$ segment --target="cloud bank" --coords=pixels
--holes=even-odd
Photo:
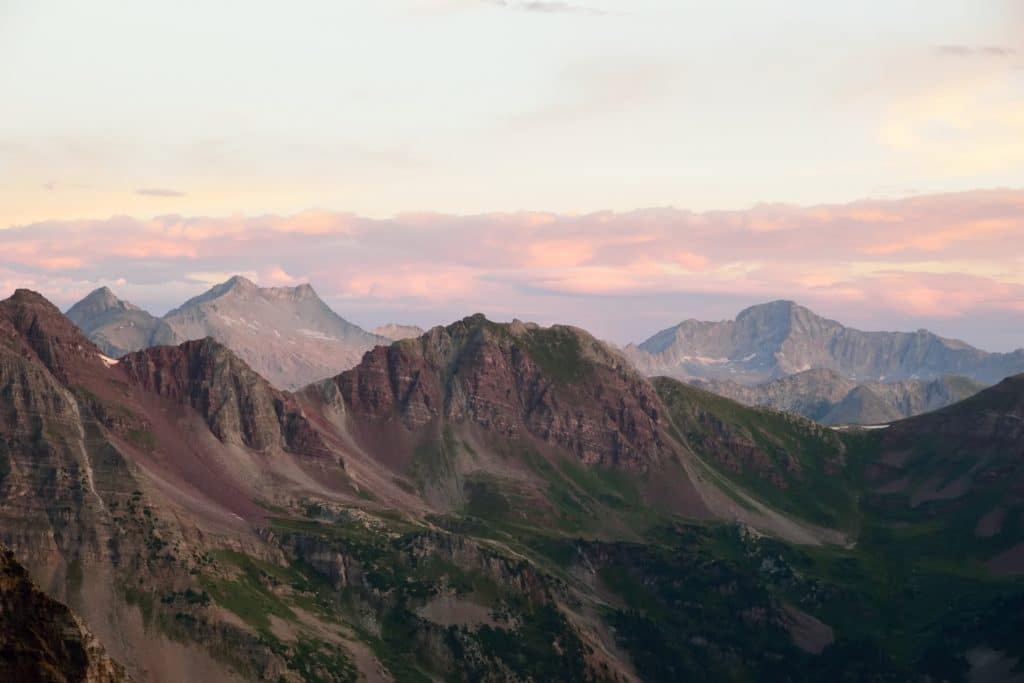
[[[694,212],[669,208],[570,215],[537,212],[473,215],[409,214],[381,221],[344,213],[310,211],[290,216],[114,218],[103,220],[44,222],[0,231],[0,291],[31,286],[65,307],[102,283],[157,314],[239,271],[266,285],[291,285],[308,281],[343,315],[368,326],[387,321],[437,324],[480,310],[498,319],[520,318],[580,324],[618,342],[637,340],[688,317],[730,318],[743,306],[776,298],[792,298],[840,321],[869,328],[911,329],[922,325],[994,350],[1024,346],[1024,190],[996,190],[806,207],[765,204],[743,211]]]

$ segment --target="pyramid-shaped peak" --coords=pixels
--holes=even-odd
[[[97,288],[85,297],[85,299],[103,299],[107,300],[112,299],[117,299],[112,290],[106,286],[102,286]]]
[[[135,309],[136,307],[129,303],[118,298],[112,290],[106,286],[101,286],[91,292],[85,297],[77,303],[69,310],[69,314],[76,309],[88,309],[94,314],[105,310],[117,308],[126,309]]]
[[[223,292],[238,292],[255,290],[259,287],[252,281],[241,275],[234,275],[225,282],[215,286],[213,289],[221,290]]]

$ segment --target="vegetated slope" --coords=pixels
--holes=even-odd
[[[497,325],[478,316],[372,352],[355,369],[294,394],[278,391],[223,346],[209,340],[143,351],[113,365],[42,297],[21,291],[0,305],[2,441],[0,464],[0,533],[49,593],[66,598],[119,659],[141,680],[356,680],[674,680],[699,677],[788,680],[955,678],[982,660],[1013,666],[1023,653],[1013,637],[1023,602],[1018,579],[966,573],[955,563],[884,554],[884,531],[923,520],[893,520],[857,506],[883,433],[836,433],[792,416],[752,409],[666,379],[651,384],[593,338],[574,328]],[[857,545],[794,545],[775,538],[774,524],[791,524],[776,535],[820,541],[803,519],[839,525],[838,541],[855,537]]]
[[[749,386],[728,380],[690,380],[693,385],[751,406],[761,406],[798,414],[823,424],[882,424],[941,408],[964,399],[984,388],[983,384],[965,377],[949,376],[931,380],[907,380],[889,383],[875,382],[858,382],[844,377],[835,371],[821,368],[804,371],[764,383]]]
[[[688,320],[656,334],[638,346],[629,345],[624,352],[647,375],[668,375],[680,378],[726,379],[745,384],[759,383],[811,369],[826,368],[858,381],[895,381],[907,379],[934,379],[949,375],[963,375],[984,383],[994,383],[1009,375],[1024,371],[1024,350],[1007,353],[987,353],[957,340],[946,339],[924,330],[913,332],[864,332],[818,316],[808,309],[789,301],[776,301],[744,309],[733,321],[707,322]]]
[[[881,518],[900,521],[924,519],[929,523],[897,532],[907,546],[916,548],[922,554],[945,556],[955,552],[963,563],[983,563],[1002,572],[1024,573],[1024,375],[1013,376],[955,405],[891,425],[878,436],[879,456],[867,471],[872,494],[867,502],[870,510]]]
[[[675,427],[693,452],[729,480],[793,517],[808,520],[832,529],[854,530],[856,526],[856,492],[846,477],[848,468],[847,445],[837,432],[792,414],[747,407],[733,401],[670,378],[658,377],[653,383]]]
[[[116,299],[105,287],[95,291],[69,310],[68,314],[106,354],[115,358],[150,346],[175,345],[185,341],[212,337],[228,347],[276,386],[292,390],[356,365],[364,352],[378,344],[389,343],[388,339],[365,331],[334,313],[308,284],[295,287],[263,288],[240,276],[236,276],[187,302],[158,319],[132,305]]]
[[[130,680],[122,667],[108,657],[103,647],[75,615],[64,605],[54,600],[37,588],[24,568],[18,564],[10,550],[0,544],[0,679],[22,683],[117,683]]]
[[[659,509],[701,517],[710,514],[679,462],[684,450],[668,433],[654,389],[621,358],[584,332],[570,327],[543,328],[518,322],[507,325],[495,324],[478,315],[445,327],[436,327],[421,337],[374,349],[356,368],[302,391],[311,406],[323,406],[341,439],[390,468],[401,485],[415,490],[439,510],[452,510],[466,504],[506,511],[512,520],[529,524],[542,518],[575,528],[581,525],[599,526],[602,519],[622,518],[616,505],[636,510]]]

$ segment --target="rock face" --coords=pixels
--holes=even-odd
[[[420,337],[426,331],[421,328],[413,325],[405,325],[390,323],[376,327],[373,334],[395,341],[403,339]]]
[[[924,330],[913,332],[864,332],[821,317],[791,301],[777,301],[745,309],[733,321],[707,322],[688,320],[658,333],[638,346],[627,346],[626,355],[647,375],[661,374],[687,379],[691,378],[729,380],[743,384],[754,384],[812,369],[830,369],[857,381],[895,381],[907,379],[934,379],[949,375],[962,375],[984,383],[994,383],[1007,376],[1024,371],[1024,350],[1007,353],[986,353],[957,340],[945,339]]]
[[[892,383],[872,382],[857,383],[830,369],[815,369],[798,373],[760,384],[749,386],[726,380],[690,380],[694,385],[750,406],[761,406],[798,414],[824,424],[881,424],[941,408],[964,399],[984,388],[982,384],[964,377],[949,376],[931,380],[906,380]]]
[[[659,401],[652,388],[624,359],[583,331],[569,327],[544,328],[516,321],[508,325],[494,324],[478,314],[446,327],[436,327],[421,337],[373,349],[358,366],[335,377],[329,384],[342,399],[348,413],[373,422],[399,422],[408,429],[421,429],[433,423],[472,424],[502,438],[530,437],[568,451],[585,464],[644,470],[673,453],[665,437]]]
[[[110,659],[103,647],[76,615],[64,605],[54,600],[38,589],[22,566],[17,563],[11,550],[0,544],[0,679],[7,681],[61,683],[116,683],[130,680],[120,665]]]
[[[258,451],[285,449],[309,455],[323,454],[326,450],[318,435],[309,425],[293,397],[273,387],[226,347],[212,338],[186,342],[176,347],[152,347],[126,356],[119,361],[131,381],[146,391],[193,408],[204,417],[212,432],[222,441],[242,444]]]
[[[250,634],[206,609],[195,571],[209,547],[203,539],[223,536],[225,523],[235,524],[233,543],[257,543],[241,516],[259,513],[252,499],[292,490],[296,479],[308,481],[301,468],[317,472],[327,483],[345,480],[337,459],[319,459],[322,444],[289,397],[275,390],[220,345],[204,341],[178,351],[156,350],[157,359],[139,358],[130,368],[112,362],[64,315],[37,293],[21,290],[0,303],[0,541],[10,547],[43,589],[81,614],[112,655],[142,680],[230,680],[229,668],[205,648],[238,651],[237,660],[275,680],[284,669],[283,660]],[[68,651],[54,650],[55,656],[76,658],[83,667],[91,665],[76,653],[78,635],[69,626],[63,636]],[[77,677],[74,660],[62,669],[69,678],[1,676],[2,680],[111,680]],[[162,596],[170,602],[159,628],[150,623],[152,602]],[[43,620],[24,624],[29,630],[50,628]],[[193,602],[173,598],[184,590]],[[202,415],[191,407],[192,400],[205,409]],[[138,600],[146,606],[140,618]],[[205,430],[204,420],[218,430]]]
[[[131,304],[117,300],[107,289],[97,290],[69,310],[68,314],[107,354],[115,358],[150,346],[175,345],[185,341],[212,337],[228,347],[277,387],[294,389],[335,374],[356,364],[365,352],[376,345],[390,343],[390,339],[369,333],[341,318],[328,307],[308,284],[290,288],[262,288],[242,277],[236,276],[157,319]]]
[[[127,353],[149,346],[153,337],[161,326],[161,321],[144,310],[130,303],[117,298],[109,288],[101,287],[92,292],[67,311],[67,315],[101,350],[104,354],[112,358],[118,358]]]

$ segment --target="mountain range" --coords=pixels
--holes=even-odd
[[[368,351],[354,367],[291,392],[278,389],[230,348],[210,337],[138,350],[114,361],[41,295],[20,289],[0,307],[0,538],[50,599],[67,604],[123,668],[138,680],[677,680],[690,678],[746,680],[1010,680],[1024,657],[1024,450],[1024,376],[1011,377],[957,404],[876,430],[833,430],[789,413],[749,407],[668,377],[646,378],[619,352],[575,327],[493,322],[479,315]],[[0,619],[3,643],[22,637]]]
[[[986,385],[966,377],[949,376],[928,380],[906,380],[888,383],[878,382],[855,382],[830,369],[812,369],[760,384],[746,386],[730,380],[690,380],[691,384],[751,406],[762,406],[797,414],[827,425],[858,424],[877,425],[935,410],[960,401],[982,390]]]
[[[865,424],[886,422],[946,406],[999,379],[1024,370],[1024,352],[993,354],[922,331],[915,333],[861,332],[820,317],[793,302],[780,301],[747,308],[733,321],[714,323],[689,320],[659,333],[638,346],[628,345],[622,352],[643,374],[673,376],[744,403],[794,412],[825,424]],[[335,314],[307,284],[292,288],[262,288],[237,275],[160,318],[116,297],[108,288],[100,288],[70,308],[66,314],[109,356],[116,359],[131,351],[211,336],[227,346],[276,386],[292,390],[352,367],[375,345],[423,335],[423,328],[387,323],[368,333]]]
[[[761,383],[812,369],[828,369],[857,382],[893,382],[911,379],[931,380],[950,375],[960,375],[987,384],[993,384],[1008,376],[1024,372],[1024,348],[1008,353],[991,353],[979,350],[961,341],[941,337],[925,330],[913,332],[863,332],[822,317],[791,301],[776,301],[744,309],[734,320],[715,322],[688,320],[657,333],[639,345],[630,345],[623,351],[641,371],[651,376],[662,374],[684,379],[726,380],[746,385]]]
[[[390,339],[366,331],[340,317],[320,299],[311,286],[306,284],[295,287],[263,288],[240,276],[235,276],[158,318],[117,297],[106,287],[99,288],[69,309],[66,314],[110,357],[119,358],[127,353],[152,346],[174,344],[210,336],[228,346],[276,386],[293,389],[354,366],[366,351],[378,344],[389,343]]]

